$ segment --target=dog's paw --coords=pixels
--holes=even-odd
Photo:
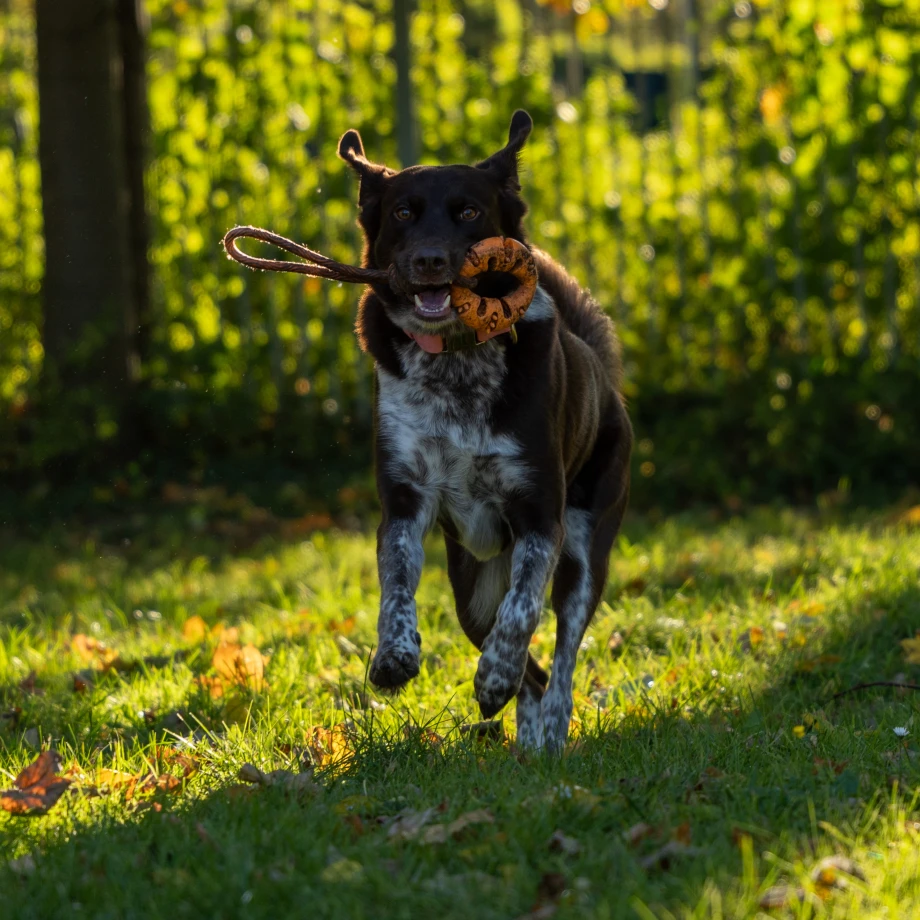
[[[474,692],[484,719],[490,719],[503,709],[518,692],[522,684],[526,667],[527,645],[524,646],[523,655],[517,654],[504,643],[490,642],[487,638],[474,680]]]
[[[372,684],[382,690],[397,691],[419,674],[420,667],[420,658],[418,649],[413,650],[402,646],[386,646],[377,650],[370,668],[369,677]]]
[[[563,753],[567,741],[573,706],[571,694],[567,696],[557,692],[551,687],[544,696],[542,702],[542,721],[544,747],[548,754],[559,755]]]

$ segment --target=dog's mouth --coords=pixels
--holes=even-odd
[[[423,289],[413,294],[414,312],[417,317],[428,322],[438,321],[448,318],[451,312],[451,293],[449,287],[442,286],[434,288]]]

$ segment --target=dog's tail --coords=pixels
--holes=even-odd
[[[553,298],[565,326],[595,352],[607,371],[613,384],[619,389],[621,374],[620,348],[612,320],[607,316],[589,291],[583,288],[563,267],[544,251],[532,247],[532,252],[537,265],[540,286]]]
[[[524,682],[527,683],[541,695],[546,688],[549,678],[546,672],[537,662],[532,655],[528,654]]]

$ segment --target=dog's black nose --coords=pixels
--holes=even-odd
[[[414,256],[412,260],[412,267],[414,271],[421,275],[436,275],[444,271],[448,264],[448,259],[447,254],[443,249],[435,248],[426,248],[418,251]]]

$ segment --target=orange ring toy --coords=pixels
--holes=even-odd
[[[512,274],[519,283],[516,289],[503,297],[490,297],[477,294],[475,289],[456,284],[451,286],[451,301],[462,322],[475,330],[495,334],[507,331],[523,316],[533,299],[537,284],[537,269],[532,255],[522,243],[510,238],[492,237],[479,242],[470,249],[460,273],[461,278],[470,279],[484,272],[498,272]]]

